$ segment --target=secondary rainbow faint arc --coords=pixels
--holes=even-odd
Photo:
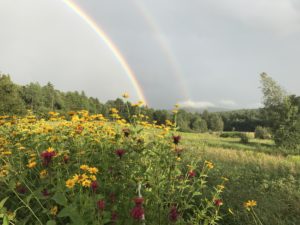
[[[110,38],[97,23],[80,8],[77,4],[70,0],[62,0],[62,2],[63,2],[77,14],[93,29],[104,42],[111,51],[122,67],[131,81],[138,96],[144,103],[148,105],[148,103],[138,82],[136,76],[131,68],[120,51]]]
[[[148,24],[154,33],[161,34],[157,36],[157,39],[161,48],[161,49],[165,56],[169,64],[173,71],[173,74],[177,81],[180,86],[184,100],[186,100],[186,101],[190,99],[190,95],[187,83],[185,79],[184,78],[182,70],[180,66],[174,53],[173,52],[168,40],[165,38],[164,34],[155,19],[151,14],[144,3],[140,0],[133,0],[132,3],[137,7],[141,14]]]

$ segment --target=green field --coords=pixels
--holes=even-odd
[[[186,155],[185,156],[187,161],[194,157],[203,161],[209,160],[216,164],[209,179],[212,182],[222,176],[229,178],[229,181],[223,194],[224,198],[224,203],[223,212],[226,216],[221,224],[253,224],[246,211],[243,207],[243,203],[247,200],[256,200],[257,204],[256,211],[263,224],[270,225],[296,225],[300,224],[300,156],[291,156],[284,154],[280,154],[280,150],[276,149],[271,140],[260,140],[251,138],[249,144],[241,144],[238,138],[222,138],[217,134],[192,134],[182,133]],[[229,207],[235,215],[228,212]]]

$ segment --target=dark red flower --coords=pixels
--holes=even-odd
[[[43,193],[41,194],[45,197],[48,197],[50,194],[46,188],[44,188],[41,193]]]
[[[119,156],[120,160],[125,153],[125,150],[123,149],[117,149],[115,152],[115,154]]]
[[[68,155],[64,155],[63,160],[66,165],[69,161],[69,157],[70,158]]]
[[[44,166],[48,166],[50,163],[52,159],[56,154],[56,153],[53,149],[49,148],[48,150],[42,152],[41,155],[41,156],[43,160],[43,164]]]
[[[142,197],[136,197],[135,199],[134,197],[134,201],[136,205],[137,206],[141,206],[143,204],[144,200]]]
[[[196,172],[193,170],[192,170],[188,172],[188,176],[191,178],[195,177],[196,176]]]
[[[109,197],[111,202],[111,203],[115,203],[116,199],[116,197],[115,193],[110,193]]]
[[[180,135],[176,136],[174,134],[173,139],[173,143],[177,145],[178,145],[181,138],[181,136]]]
[[[97,201],[97,206],[99,210],[103,211],[105,207],[105,201],[104,200],[101,200]]]
[[[176,222],[178,220],[179,214],[177,209],[176,206],[172,206],[171,210],[170,208],[169,216],[169,220],[172,222]]]
[[[23,185],[19,185],[16,187],[16,191],[21,194],[25,194],[27,191],[26,187],[22,186]]]
[[[112,221],[116,221],[117,219],[117,214],[114,210],[111,215],[111,219]]]
[[[214,202],[214,203],[216,206],[220,206],[223,205],[223,201],[220,199],[216,199]]]
[[[131,211],[131,215],[133,219],[138,220],[140,220],[144,218],[144,210],[142,206],[135,206]]]
[[[96,191],[99,186],[97,181],[92,181],[90,186],[91,186],[92,191],[95,192],[96,192]]]

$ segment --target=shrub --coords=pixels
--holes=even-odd
[[[261,126],[257,126],[255,130],[255,138],[260,139],[271,139],[271,135],[268,129],[268,128],[263,127]]]
[[[245,133],[240,133],[240,142],[244,144],[248,144],[249,142],[249,138],[247,134]]]
[[[241,134],[241,132],[237,132],[233,131],[234,132],[222,132],[222,135],[221,133],[220,137],[227,138],[239,138]]]

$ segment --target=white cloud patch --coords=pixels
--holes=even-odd
[[[220,104],[224,106],[232,107],[237,105],[237,103],[235,101],[231,100],[220,100]]]
[[[203,101],[198,101],[186,100],[188,101],[180,102],[178,103],[180,107],[198,108],[204,108],[215,107],[215,104],[211,103],[213,102]]]

